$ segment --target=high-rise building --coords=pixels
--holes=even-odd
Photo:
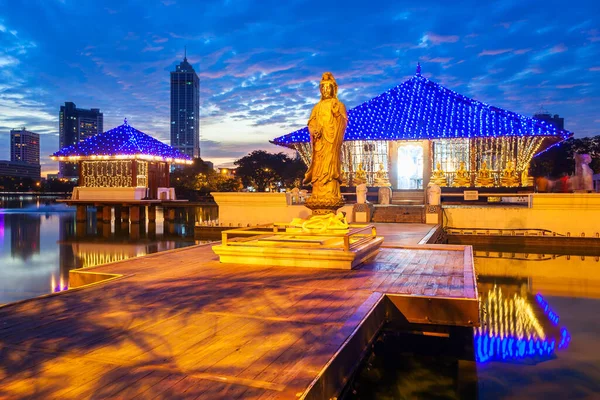
[[[39,165],[40,163],[40,141],[39,134],[28,131],[24,128],[20,129],[14,129],[10,131],[10,146],[11,162],[22,162],[30,164]]]
[[[195,158],[200,157],[200,153],[199,94],[199,79],[195,71],[188,61],[186,55],[180,64],[176,66],[176,70],[170,73],[171,93],[171,117],[170,122],[171,146],[183,153]]]
[[[103,115],[99,109],[83,109],[77,108],[73,102],[65,102],[65,105],[60,107],[59,118],[59,150],[67,146],[74,145],[90,137],[103,132]],[[59,172],[61,177],[70,178],[78,177],[77,163],[59,162]]]

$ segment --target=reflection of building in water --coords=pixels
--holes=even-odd
[[[523,358],[541,359],[553,356],[556,350],[564,348],[569,344],[570,336],[566,328],[558,328],[559,317],[548,305],[539,293],[536,297],[536,301],[532,301],[532,297],[527,292],[527,285],[526,280],[515,280],[516,284],[505,283],[497,284],[479,283],[479,289],[482,308],[480,312],[481,326],[474,329],[474,344],[476,360],[480,362],[525,359]]]
[[[103,243],[78,241],[69,243],[65,242],[60,243],[61,262],[63,262],[63,253],[65,258],[71,257],[69,265],[77,266],[73,268],[87,268],[137,257],[156,252],[168,250],[177,248],[176,243],[172,241],[164,242],[132,243],[119,243],[107,242]],[[68,277],[68,269],[66,274]]]
[[[148,254],[146,245],[142,244],[129,244],[107,243],[71,243],[72,249],[75,256],[79,261],[82,268],[87,268],[109,263],[120,261]]]
[[[40,253],[40,229],[41,221],[40,216],[29,217],[26,223],[19,223],[18,219],[23,216],[16,214],[9,214],[5,216],[10,227],[11,235],[11,253],[12,257],[19,257],[25,260],[29,259],[32,255]]]

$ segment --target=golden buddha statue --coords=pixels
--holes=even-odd
[[[459,165],[459,169],[456,171],[454,179],[452,185],[454,187],[470,187],[471,185],[471,181],[469,173],[470,172],[466,170],[464,161],[461,161]]]
[[[391,186],[390,182],[389,181],[387,172],[384,170],[384,166],[381,162],[379,165],[379,170],[375,172],[374,186],[379,187],[387,187]]]
[[[521,174],[521,186],[525,187],[534,186],[534,178],[530,176],[527,169],[524,169]]]
[[[344,169],[343,167],[342,167],[340,175],[340,186],[347,187],[349,183],[348,180],[348,174]]]
[[[515,170],[513,161],[508,161],[506,166],[504,170],[502,171],[500,179],[500,185],[503,187],[519,187],[520,180],[517,176]]]
[[[362,164],[361,162],[358,166],[357,170],[354,172],[353,181],[354,186],[365,183],[367,182],[366,173],[366,172],[363,168]]]
[[[441,187],[445,187],[447,186],[447,182],[445,172],[441,169],[441,165],[439,161],[436,164],[436,169],[434,170],[430,179],[429,185],[431,185],[435,184]]]
[[[476,179],[475,186],[482,187],[494,187],[494,179],[490,171],[487,166],[487,162],[483,160],[481,167],[478,172]]]

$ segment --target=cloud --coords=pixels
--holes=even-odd
[[[162,46],[154,46],[148,45],[141,51],[144,52],[154,52],[163,50],[165,48]]]
[[[437,57],[431,58],[427,56],[423,56],[419,59],[426,62],[436,63],[440,63],[444,64],[449,62],[454,59],[451,57]]]
[[[431,32],[427,32],[426,34],[421,37],[419,46],[425,47],[429,44],[436,46],[445,43],[454,43],[459,40],[459,36],[455,35],[439,35]]]
[[[526,48],[522,49],[518,49],[514,51],[514,54],[521,55],[521,54],[525,54],[531,51],[533,49],[531,48]]]
[[[498,55],[511,52],[514,50],[511,48],[508,49],[504,49],[488,50],[484,50],[478,54],[479,57],[484,56],[491,56]]]
[[[595,66],[590,68],[589,67],[589,71],[600,71],[600,66]]]
[[[569,49],[563,44],[559,44],[554,46],[550,49],[550,53],[561,53],[566,51]]]
[[[589,86],[589,83],[576,83],[574,84],[564,84],[556,85],[556,88],[561,89],[566,89],[578,87]]]

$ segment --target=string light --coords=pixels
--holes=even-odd
[[[444,87],[422,76],[418,70],[416,75],[407,81],[348,111],[348,123],[344,137],[344,141],[363,140],[406,140],[513,137],[538,136],[555,138],[561,141],[573,136],[571,132],[559,129],[548,122],[528,117],[474,100]],[[310,142],[308,127],[274,139],[273,143],[288,147],[298,143]]]
[[[91,137],[80,143],[63,148],[51,156],[52,160],[65,161],[92,160],[125,159],[139,159],[151,161],[164,161],[176,164],[192,164],[191,157],[180,152],[174,148],[161,142],[129,125],[125,119],[124,124],[105,132]]]

